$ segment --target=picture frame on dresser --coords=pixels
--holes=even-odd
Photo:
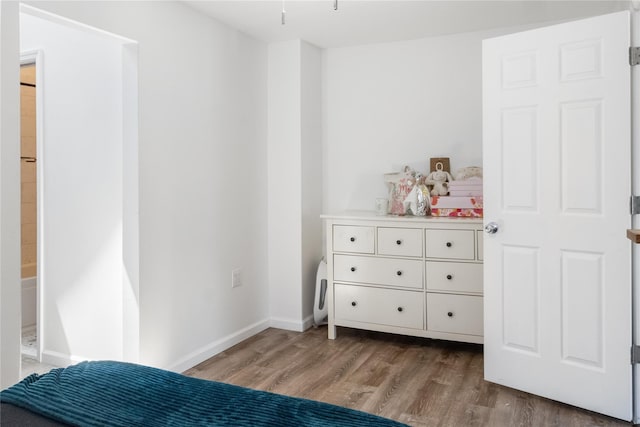
[[[482,219],[472,218],[425,217],[378,215],[374,212],[345,212],[338,214],[321,216],[325,220],[327,248],[327,265],[328,339],[336,339],[339,326],[439,339],[483,344],[483,302]]]

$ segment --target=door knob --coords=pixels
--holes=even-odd
[[[499,227],[497,223],[495,222],[489,222],[485,227],[485,232],[488,234],[496,234],[499,229]]]

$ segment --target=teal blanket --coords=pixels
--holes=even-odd
[[[33,374],[14,386],[0,392],[0,401],[22,407],[33,412],[58,421],[80,426],[265,426],[311,426],[315,427],[336,426],[352,427],[367,426],[404,426],[394,421],[342,407],[299,398],[294,398],[217,382],[202,380],[163,370],[129,363],[106,361],[84,362],[66,368],[55,369],[44,375]]]

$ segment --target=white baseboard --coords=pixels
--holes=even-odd
[[[292,319],[276,318],[273,317],[270,319],[269,326],[274,328],[287,330],[299,332],[303,332],[308,329],[313,325],[313,315],[311,315],[301,321]]]
[[[70,355],[48,350],[44,350],[42,354],[42,358],[41,363],[55,366],[60,367],[65,367],[76,364],[83,361],[90,360],[78,356]]]
[[[185,371],[210,358],[217,354],[266,329],[270,326],[270,320],[266,319],[247,327],[237,332],[222,338],[201,348],[194,351],[177,361],[171,364],[164,369],[180,373]]]
[[[164,368],[164,369],[180,373],[185,371],[252,336],[257,334],[270,327],[300,332],[307,330],[313,325],[313,316],[311,315],[301,321],[289,319],[275,318],[265,319],[198,349],[188,354],[184,357]],[[52,351],[44,350],[42,356],[42,363],[63,367],[69,366],[88,359]]]

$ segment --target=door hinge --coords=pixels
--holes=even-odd
[[[640,346],[636,345],[635,345],[631,347],[631,364],[640,364]]]
[[[633,215],[640,214],[640,196],[631,196],[630,199],[630,214]]]
[[[631,66],[634,66],[640,64],[640,47],[630,47],[629,50],[629,62]]]

